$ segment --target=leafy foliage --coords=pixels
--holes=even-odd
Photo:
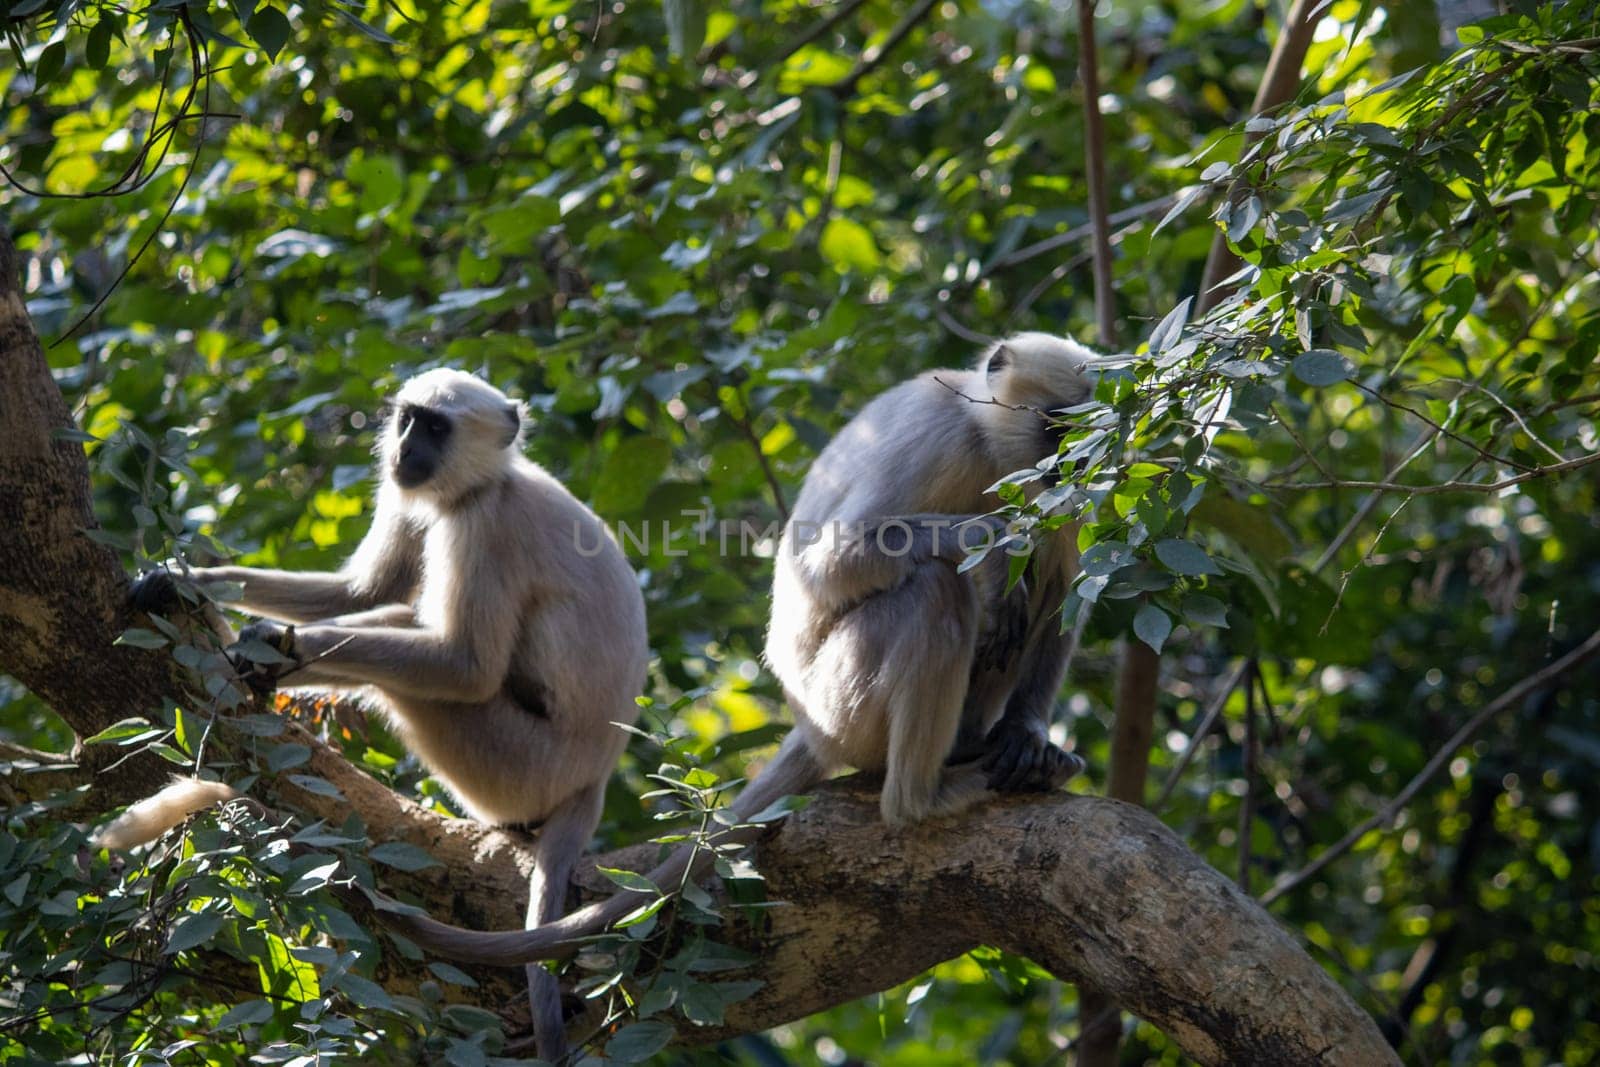
[[[231,546],[250,563],[325,568],[364,530],[368,439],[380,397],[399,377],[438,361],[483,370],[527,397],[538,421],[530,451],[619,527],[649,596],[657,724],[675,770],[651,782],[659,751],[637,745],[607,804],[607,839],[645,837],[660,810],[697,814],[777,734],[781,700],[758,664],[772,536],[811,456],[869,395],[910,372],[969,359],[978,338],[1030,327],[1089,334],[1091,278],[1072,233],[1085,222],[1075,44],[1068,18],[1050,5],[733,4],[670,0],[659,9],[565,3],[116,5],[8,6],[16,69],[2,75],[8,221],[29,259],[30,309],[89,440],[106,538],[134,562]],[[1062,617],[1088,626],[1062,733],[1103,767],[1113,638],[1143,639],[1166,655],[1156,777],[1195,749],[1162,814],[1209,860],[1264,893],[1396,794],[1473,709],[1587,635],[1600,613],[1596,495],[1600,25],[1587,4],[1520,5],[1441,44],[1432,4],[1332,3],[1296,106],[1245,122],[1268,40],[1253,4],[1108,4],[1102,51],[1123,335],[1149,338],[1070,421],[1057,465],[1072,476],[1028,501],[1022,471],[1001,492],[1025,531],[1079,521],[1084,570]],[[367,846],[361,827],[296,827],[303,850],[234,809],[117,874],[47,811],[15,808],[0,839],[8,1055],[51,1062],[89,1046],[104,1057],[177,1058],[200,1033],[215,1060],[386,1048],[473,1064],[503,1049],[492,1018],[384,992],[340,892],[418,858]],[[1397,819],[1273,904],[1418,1062],[1594,1062],[1600,716],[1591,676],[1542,692],[1471,742]],[[785,1027],[736,1055],[863,1056],[880,1063],[1053,1062],[1078,1029],[1074,1001],[1025,962],[981,952],[903,990]],[[667,962],[604,1052],[625,1061],[661,1048],[668,1009],[704,1023],[721,1011],[708,940]],[[231,701],[224,682],[161,720],[100,739],[201,761],[204,711]],[[346,752],[394,784],[448,803],[391,738],[347,734]],[[1218,228],[1243,259],[1227,300],[1196,317],[1190,302]],[[10,736],[60,750],[67,738],[32,697],[0,686]],[[217,774],[300,773],[298,750],[266,736],[227,740],[242,762]],[[655,913],[623,932],[586,991],[612,997]],[[1141,1024],[1127,1057],[1177,1062],[1169,1039]],[[168,643],[203,670],[212,650],[151,630],[123,640]],[[1195,733],[1214,700],[1222,725]]]

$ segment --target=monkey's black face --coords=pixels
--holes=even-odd
[[[447,442],[452,431],[452,423],[448,417],[429,408],[407,404],[396,416],[395,436],[394,475],[396,482],[404,489],[414,489],[429,481],[437,472],[442,463]]]

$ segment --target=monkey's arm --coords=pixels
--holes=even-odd
[[[502,655],[493,647],[472,647],[437,629],[316,625],[295,630],[292,656],[303,667],[290,667],[286,672],[285,684],[319,684],[367,685],[415,699],[465,703],[484,703],[499,691],[509,670],[509,644]],[[241,633],[241,637],[264,636],[258,624]]]
[[[355,628],[382,627],[410,628],[417,626],[414,607],[409,604],[391,604],[366,611],[319,620],[309,624],[313,626],[335,626]]]
[[[813,596],[828,606],[846,605],[899,584],[914,568],[936,559],[958,566],[972,550],[996,543],[1004,533],[1004,519],[987,515],[923,513],[850,521],[829,521],[812,531],[817,539],[795,550],[797,561]],[[792,533],[800,540],[803,524],[796,523]]]
[[[195,578],[203,583],[224,582],[239,583],[243,589],[241,599],[228,605],[244,612],[295,623],[306,623],[407,601],[412,597],[420,580],[422,537],[420,531],[406,519],[404,512],[380,491],[376,513],[369,531],[343,569],[336,572],[295,572],[273,569],[230,566],[195,568]]]

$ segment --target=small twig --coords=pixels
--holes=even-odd
[[[860,79],[878,67],[887,57],[934,8],[936,0],[920,0],[893,28],[880,45],[867,47],[850,73],[827,88],[837,97],[843,99],[853,94]]]
[[[1247,894],[1250,889],[1249,873],[1252,860],[1252,845],[1251,834],[1254,815],[1254,796],[1257,750],[1254,676],[1258,673],[1256,662],[1253,658],[1247,661],[1247,677],[1244,684],[1245,700],[1245,729],[1243,762],[1244,794],[1241,800],[1238,827],[1238,868],[1237,883]]]
[[[143,257],[170,219],[198,168],[206,140],[205,117],[211,113],[209,105],[212,73],[209,64],[209,46],[202,44],[199,32],[192,22],[187,7],[179,7],[178,17],[185,30],[189,45],[193,82],[179,113],[186,113],[200,83],[205,82],[196,147],[189,165],[184,171],[178,187],[160,218],[129,258],[123,268],[88,310],[67,330],[52,341],[48,347],[55,348],[73,336],[95,316]],[[176,137],[175,128],[170,136]]]
[[[769,62],[770,66],[779,66],[801,49],[829,32],[840,23],[852,16],[864,4],[866,0],[848,0],[832,14],[798,35],[780,50]]]
[[[748,406],[742,393],[740,393],[742,413],[734,418],[735,423],[752,447],[774,500],[774,504],[783,522],[787,523],[790,513],[784,492],[750,420]]]
[[[1259,899],[1263,905],[1269,905],[1316,874],[1350,849],[1369,832],[1380,827],[1387,827],[1424,786],[1446,765],[1457,750],[1491,719],[1536,691],[1580,667],[1600,653],[1600,631],[1596,631],[1582,644],[1558,660],[1521,680],[1474,715],[1450,737],[1398,794],[1378,811],[1353,828],[1299,871],[1283,877]]]
[[[1207,736],[1224,708],[1228,699],[1250,668],[1249,661],[1243,661],[1223,685],[1191,735],[1185,748],[1178,761],[1168,775],[1158,796],[1150,806],[1150,811],[1158,813],[1163,809],[1173,793],[1184,772],[1197,754],[1200,746]]]
[[[1396,400],[1385,396],[1380,392],[1358,381],[1351,381],[1355,387],[1384,405],[1408,413],[1431,427],[1436,433],[1455,441],[1480,455],[1484,459],[1524,472],[1534,469],[1531,465],[1491,453],[1467,437],[1434,420],[1426,414]],[[1555,459],[1564,459],[1558,452]],[[1463,385],[1476,384],[1468,382]]]
[[[1036,257],[1077,242],[1093,234],[1093,225],[1091,221],[1025,246],[995,260],[980,272],[977,280],[981,280],[998,271],[1012,267]],[[1110,214],[1107,221],[1112,226],[1121,226],[1167,210],[1177,198],[1172,195],[1167,195],[1135,205]]]
[[[956,320],[943,304],[936,304],[934,308],[935,317],[946,330],[965,341],[977,345],[986,345],[993,342],[996,338],[975,331]]]
[[[1454,382],[1466,388],[1480,392],[1488,396],[1503,410],[1507,413],[1530,439],[1559,462],[1564,459],[1563,455],[1539,437],[1528,425],[1519,412],[1492,390],[1473,379],[1445,379]]]
[[[1379,493],[1395,492],[1419,495],[1434,495],[1461,492],[1491,493],[1543,477],[1582,468],[1600,461],[1600,452],[1562,462],[1535,468],[1513,477],[1486,483],[1454,481],[1421,485],[1406,485],[1386,481],[1334,480],[1319,482],[1263,483],[1262,488],[1290,490],[1312,490],[1342,488],[1370,490]]]
[[[1307,460],[1327,479],[1336,480],[1336,476],[1323,465],[1317,458],[1314,452],[1296,432],[1289,420],[1278,408],[1275,403],[1269,405],[1269,409],[1282,427],[1300,449]]]

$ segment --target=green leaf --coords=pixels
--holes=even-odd
[[[1176,573],[1188,576],[1216,575],[1222,573],[1205,551],[1192,541],[1177,539],[1159,541],[1155,546],[1155,554],[1162,563]]]
[[[317,795],[339,799],[343,799],[343,794],[336,786],[321,777],[306,775],[291,774],[287,776],[287,780],[296,786],[306,791]]]
[[[1160,652],[1173,627],[1172,621],[1165,611],[1154,605],[1146,604],[1141,607],[1135,615],[1133,625],[1135,634],[1155,651]]]
[[[336,859],[311,868],[303,873],[288,890],[289,895],[294,896],[312,892],[325,887],[337,872],[341,862]]]
[[[1291,365],[1292,372],[1299,380],[1315,387],[1325,387],[1353,377],[1356,371],[1354,363],[1340,353],[1327,349],[1312,349],[1296,357]]]
[[[331,984],[362,1006],[387,1010],[394,1010],[395,1004],[388,992],[375,983],[358,975],[346,972],[340,975]]]
[[[167,638],[151,630],[142,628],[128,628],[113,641],[113,645],[121,645],[147,649],[162,648],[168,644]]]
[[[121,720],[84,740],[82,744],[87,745],[121,741],[138,736],[154,733],[160,733],[165,731],[155,727],[149,720],[137,716]]]
[[[291,36],[292,28],[288,18],[276,8],[267,6],[256,11],[246,25],[246,31],[251,38],[266,51],[270,59],[275,60]]]
[[[215,1024],[218,1029],[246,1025],[259,1025],[270,1021],[274,1015],[274,1008],[270,1002],[262,999],[252,999],[234,1006]]]
[[[1181,605],[1182,614],[1187,621],[1227,628],[1226,607],[1220,599],[1204,594],[1193,594],[1184,598]]]
[[[386,843],[373,847],[368,853],[368,857],[372,860],[403,871],[416,871],[435,866],[441,866],[440,862],[419,847],[406,842],[395,841]]]
[[[214,912],[190,912],[180,917],[174,925],[164,950],[168,955],[200,946],[208,942],[222,928],[223,916]]]
[[[638,873],[622,869],[597,867],[600,873],[615,884],[624,889],[644,893],[660,893],[659,888],[647,877]]]
[[[110,18],[101,18],[94,25],[87,36],[85,47],[86,62],[92,69],[99,70],[104,68],[108,62],[110,46],[114,25]]]
[[[1193,298],[1187,297],[1168,312],[1152,333],[1148,345],[1149,351],[1153,353],[1161,353],[1171,348],[1178,340],[1187,321]]]
[[[64,42],[58,41],[48,45],[42,50],[36,63],[34,72],[37,85],[42,87],[55,80],[62,70],[65,58]]]
[[[877,270],[882,264],[882,257],[869,230],[851,219],[835,216],[825,225],[819,244],[820,252],[833,268],[841,273],[853,271],[870,272]]]
[[[472,977],[459,969],[447,963],[439,961],[429,963],[429,970],[442,981],[466,988],[475,988],[479,985]]]
[[[659,437],[641,434],[632,434],[623,438],[607,457],[592,492],[593,507],[602,515],[616,515],[636,512],[643,506],[651,491],[659,484],[671,461],[672,455],[670,443]],[[651,524],[650,534],[658,532],[655,524]]]
[[[641,1062],[665,1048],[675,1034],[674,1028],[666,1023],[646,1021],[631,1024],[623,1028],[606,1044],[605,1051],[608,1058],[620,1063],[634,1063]]]

